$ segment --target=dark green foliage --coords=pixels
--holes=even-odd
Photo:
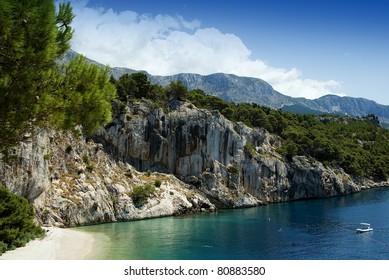
[[[183,81],[177,80],[179,81],[175,81],[171,82],[167,88],[168,95],[175,99],[182,100],[183,100],[186,98],[187,92],[188,92],[186,86],[181,82]]]
[[[110,80],[116,87],[118,95],[120,101],[127,103],[130,99],[134,98],[138,99],[143,98],[148,98],[152,97],[152,92],[153,88],[150,83],[148,79],[147,75],[141,72],[137,72],[135,73],[122,75],[117,81],[112,76]]]
[[[292,158],[298,154],[298,146],[293,141],[288,139],[289,140],[286,140],[283,146],[281,151],[285,156],[287,159],[292,160]]]
[[[27,137],[39,127],[53,127],[59,129],[72,129],[77,125],[82,125],[85,133],[89,134],[109,121],[111,117],[111,103],[115,95],[116,89],[109,81],[107,75],[108,71],[100,69],[96,66],[87,65],[86,60],[81,57],[77,57],[67,65],[59,66],[56,61],[70,48],[70,42],[73,32],[70,26],[73,16],[70,4],[60,4],[56,15],[54,0],[0,0],[0,130],[0,152],[5,153],[8,148],[16,145]]]
[[[74,16],[72,13],[72,9],[70,5],[70,3],[60,3],[59,6],[59,11],[56,18],[56,22],[58,30],[57,38],[56,39],[58,47],[58,48],[57,52],[58,56],[62,56],[66,51],[70,49],[70,43],[69,43],[71,39],[73,34],[73,30],[70,26],[71,23],[74,18]]]
[[[0,187],[0,254],[8,250],[23,246],[29,241],[38,237],[43,237],[44,232],[41,228],[34,224],[34,213],[32,205],[26,199],[13,194],[4,187]]]
[[[55,94],[44,95],[40,103],[41,108],[48,108],[46,119],[56,128],[62,130],[71,130],[77,125],[82,125],[83,133],[88,135],[94,132],[98,127],[109,122],[112,117],[111,112],[113,100],[116,98],[116,87],[109,82],[108,72],[108,68],[104,69],[100,68],[96,65],[88,64],[85,58],[81,56],[77,56],[68,64],[63,66],[64,76]]]
[[[9,146],[13,146],[19,141],[23,139],[24,135],[32,130],[35,125],[40,123],[38,107],[39,98],[44,94],[52,92],[55,87],[55,82],[59,76],[55,68],[55,60],[61,56],[68,50],[72,29],[67,25],[72,16],[70,6],[61,4],[59,14],[55,15],[55,8],[53,0],[34,0],[30,1],[14,0],[1,0],[0,20],[0,141],[1,150]]]
[[[146,185],[144,186],[140,186],[134,187],[132,192],[131,197],[133,201],[135,206],[139,207],[143,205],[143,204],[147,202],[148,198],[154,195],[155,191],[156,191],[154,186],[150,185]]]

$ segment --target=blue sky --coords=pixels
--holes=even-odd
[[[73,24],[75,33],[72,45],[73,49],[93,59],[111,66],[123,66],[138,70],[145,70],[153,74],[166,75],[181,72],[189,72],[203,74],[222,72],[261,78],[268,82],[277,90],[287,95],[315,98],[328,93],[371,99],[389,106],[389,1],[382,0],[335,1],[331,0],[261,1],[237,0],[221,1],[158,1],[154,0],[132,1],[98,0],[82,1],[72,0],[72,4],[76,17]]]

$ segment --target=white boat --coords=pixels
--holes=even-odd
[[[362,226],[356,229],[357,233],[361,233],[368,232],[372,231],[373,229],[370,225],[369,223],[360,223],[361,225]]]

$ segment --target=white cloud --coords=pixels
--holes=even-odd
[[[87,1],[72,3],[73,11],[76,16],[73,22],[73,27],[75,31],[72,42],[72,49],[96,61],[113,66],[127,67],[138,70],[145,70],[154,75],[168,75],[183,72],[206,74],[221,72],[260,78],[271,84],[275,89],[284,94],[296,97],[316,98],[340,88],[340,84],[335,80],[323,81],[304,79],[301,72],[296,69],[275,68],[260,60],[250,58],[251,52],[238,37],[233,34],[222,33],[214,28],[201,28],[199,20],[187,21],[180,16],[159,15],[155,16],[146,14],[140,15],[133,11],[115,12],[111,9],[93,8],[86,7]]]

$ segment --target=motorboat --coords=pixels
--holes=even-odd
[[[373,229],[370,225],[369,223],[360,223],[361,226],[360,227],[356,229],[357,233],[361,233],[368,232],[372,231]]]

